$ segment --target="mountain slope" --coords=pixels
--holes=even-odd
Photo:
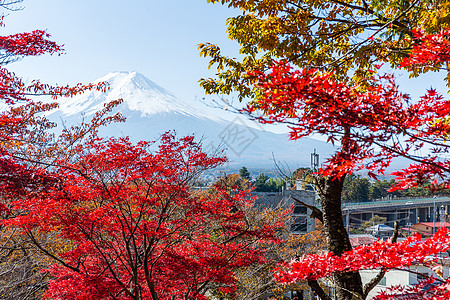
[[[120,98],[125,99],[124,104],[121,108],[127,115],[139,115],[147,117],[160,114],[169,113],[199,117],[207,117],[204,113],[196,108],[185,103],[179,101],[168,91],[159,86],[141,74],[136,72],[112,72],[95,81],[95,83],[106,82],[110,83],[110,89],[104,93],[97,91],[90,91],[62,102],[59,109],[52,114],[60,113],[63,117],[69,117],[79,115],[81,111],[86,117],[92,115],[97,111],[103,108],[103,105],[108,102]]]
[[[116,72],[107,74],[96,82],[106,81],[110,83],[110,90],[105,93],[91,91],[62,102],[59,108],[47,115],[49,119],[59,122],[62,120],[68,125],[80,122],[82,118],[88,118],[102,108],[104,103],[120,98],[124,98],[124,103],[117,108],[127,119],[126,123],[113,124],[101,130],[100,134],[104,136],[130,136],[134,141],[143,140],[153,140],[158,138],[160,134],[169,130],[175,130],[179,136],[194,134],[200,139],[207,151],[214,152],[218,149],[226,149],[225,153],[229,159],[229,167],[234,169],[243,165],[254,168],[274,168],[273,155],[278,160],[287,164],[293,169],[302,166],[310,166],[310,153],[317,149],[322,158],[329,157],[334,150],[331,145],[314,139],[304,138],[298,141],[289,141],[287,134],[276,134],[256,123],[251,123],[245,117],[222,110],[209,107],[201,103],[182,101],[176,98],[169,92],[137,72]]]

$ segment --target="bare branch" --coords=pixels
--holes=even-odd
[[[310,216],[313,218],[317,218],[319,221],[323,223],[323,215],[322,211],[317,208],[317,207],[307,204],[292,196],[290,196],[292,199],[301,205],[310,209],[311,209],[312,212]]]
[[[386,269],[388,268],[382,268],[378,274],[370,281],[364,286],[363,291],[363,299],[366,299],[370,291],[381,281],[388,270]],[[394,244],[397,240],[399,228],[399,222],[395,220],[394,231],[391,238],[391,239]]]
[[[328,296],[319,284],[318,284],[317,280],[314,280],[308,279],[308,284],[315,293],[323,300],[332,300],[332,298]]]
[[[284,163],[284,165],[279,161],[277,161],[275,157],[274,152],[272,152],[272,159],[273,161],[277,172],[284,180],[289,181],[291,178],[290,174],[292,174],[287,163]]]
[[[37,248],[44,254],[49,257],[56,261],[65,267],[71,270],[76,272],[80,272],[80,269],[76,267],[74,267],[66,263],[62,260],[47,250],[39,243],[31,232],[32,231],[27,231],[26,234]]]

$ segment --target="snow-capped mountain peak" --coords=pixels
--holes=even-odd
[[[95,81],[96,83],[103,82],[108,82],[112,86],[116,88],[124,88],[122,87],[130,88],[130,85],[135,88],[139,89],[148,90],[156,90],[162,94],[174,96],[168,91],[155,83],[146,77],[142,74],[135,71],[129,72],[123,71],[118,72],[111,72],[102,77]]]
[[[150,80],[143,75],[137,72],[112,72],[95,81],[96,83],[105,82],[109,83],[109,90],[104,93],[97,91],[89,91],[61,102],[59,108],[51,113],[59,113],[65,117],[77,115],[81,112],[88,117],[104,107],[104,103],[121,98],[125,100],[119,110],[126,114],[139,114],[142,116],[149,116],[170,113],[200,117],[207,117],[207,115],[185,103],[180,102],[171,93]]]
[[[314,148],[321,149],[321,155],[331,153],[333,147],[324,143],[306,138],[296,143],[288,140],[287,134],[276,134],[258,124],[254,124],[243,116],[237,115],[226,110],[210,107],[202,103],[187,99],[178,99],[172,94],[137,72],[111,72],[100,78],[96,82],[108,82],[110,88],[107,92],[91,91],[76,96],[70,99],[62,99],[58,108],[46,115],[50,120],[58,123],[63,122],[65,126],[77,124],[83,119],[89,120],[92,115],[104,107],[104,103],[121,98],[125,101],[114,110],[120,112],[128,120],[124,123],[114,123],[100,129],[99,135],[105,137],[129,136],[133,141],[146,140],[155,140],[163,133],[169,130],[175,130],[179,136],[194,135],[202,142],[204,148],[207,153],[215,153],[221,149],[226,148],[226,153],[229,159],[230,166],[272,167],[274,154],[278,160],[295,165],[309,161],[310,154]]]

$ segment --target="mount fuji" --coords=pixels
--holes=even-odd
[[[63,122],[67,125],[77,124],[83,119],[90,119],[95,112],[103,108],[103,104],[122,97],[125,101],[115,109],[127,118],[127,122],[111,124],[100,131],[100,136],[129,136],[133,141],[157,139],[161,134],[169,130],[175,130],[178,136],[182,136],[194,134],[201,140],[205,150],[211,153],[223,148],[229,160],[227,168],[234,171],[244,165],[253,169],[274,169],[273,156],[278,161],[288,165],[291,170],[310,165],[310,155],[316,148],[323,162],[323,157],[329,157],[334,150],[333,146],[324,142],[306,137],[297,141],[289,141],[287,133],[281,134],[275,133],[273,127],[264,127],[258,123],[250,121],[244,116],[221,109],[208,106],[201,102],[189,101],[182,101],[138,72],[114,72],[106,75],[95,82],[107,81],[111,87],[107,92],[91,91],[60,102],[59,107],[47,114],[48,118],[57,123]]]

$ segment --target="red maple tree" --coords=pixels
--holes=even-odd
[[[432,237],[422,242],[422,237],[418,234],[401,242],[395,243],[379,240],[370,245],[359,246],[350,251],[344,253],[340,256],[336,256],[332,253],[316,254],[309,255],[300,260],[278,268],[277,278],[280,282],[289,283],[299,280],[315,280],[335,274],[347,272],[372,269],[391,270],[407,270],[411,267],[419,265],[435,270],[437,275],[442,276],[442,265],[439,264],[438,255],[450,251],[450,236],[446,229],[441,229]],[[421,274],[424,278],[416,286],[395,286],[380,293],[375,299],[395,299],[401,296],[405,299],[447,299],[450,295],[450,278],[444,278],[436,276],[428,276]]]
[[[55,99],[62,97],[70,97],[91,89],[107,90],[107,83],[103,82],[98,84],[78,84],[74,86],[52,86],[42,83],[38,80],[34,80],[30,84],[26,84],[13,73],[8,71],[4,66],[9,63],[19,59],[24,56],[36,56],[44,54],[63,54],[63,48],[49,39],[50,35],[43,30],[36,30],[30,33],[23,33],[4,36],[0,36],[0,98],[9,108],[0,113],[0,140],[3,144],[0,148],[0,187],[14,193],[31,188],[30,183],[38,187],[43,185],[42,170],[31,170],[29,164],[19,157],[16,150],[25,145],[30,147],[34,144],[38,144],[40,139],[42,144],[50,142],[50,134],[45,131],[55,126],[38,114],[56,107],[57,103],[49,104],[33,101],[28,97],[32,96],[47,95]],[[112,121],[122,119],[118,115],[113,117],[105,118],[113,106],[121,102],[117,101],[110,104],[94,118],[96,125],[102,125]],[[1,3],[1,7],[7,7],[20,1]],[[73,136],[69,138],[69,130],[64,130],[63,134],[68,139],[77,139]],[[84,135],[90,130],[78,130],[80,135]],[[4,26],[1,20],[0,26]]]
[[[262,123],[284,123],[289,126],[291,139],[297,139],[315,134],[326,136],[329,142],[338,143],[338,150],[318,171],[315,183],[320,196],[322,209],[315,212],[324,222],[329,253],[325,255],[310,256],[293,263],[290,270],[283,272],[281,276],[285,282],[301,278],[307,279],[312,289],[323,299],[330,299],[317,283],[317,279],[327,276],[333,276],[338,299],[352,299],[356,295],[364,300],[377,281],[363,286],[357,270],[366,269],[380,269],[378,282],[387,270],[394,268],[406,268],[410,265],[408,260],[396,260],[395,256],[416,258],[420,264],[422,256],[414,257],[417,247],[410,247],[412,240],[402,243],[402,249],[389,244],[391,251],[385,252],[386,244],[376,243],[370,248],[352,249],[342,220],[341,203],[342,184],[345,176],[359,170],[366,169],[369,176],[375,178],[387,168],[394,157],[404,157],[414,161],[411,166],[395,173],[399,183],[395,188],[413,187],[426,181],[433,181],[433,188],[448,188],[450,183],[450,160],[444,156],[450,149],[446,141],[450,132],[450,125],[447,119],[450,114],[450,102],[434,90],[428,90],[425,96],[416,101],[398,90],[392,75],[372,76],[360,84],[332,81],[330,74],[311,69],[303,70],[293,69],[287,62],[276,62],[268,73],[258,71],[250,73],[259,92],[258,97],[250,103],[244,111]],[[417,68],[427,70],[450,60],[448,53],[448,30],[444,30],[439,34],[425,34],[416,30],[414,38],[415,45],[410,54],[401,65],[411,71]],[[435,299],[447,299],[449,283],[445,280],[440,284],[429,288],[427,293],[419,293],[420,287],[402,290],[412,298],[418,295]],[[371,260],[372,255],[387,255],[384,259],[397,262],[396,266]],[[449,239],[442,233],[436,239],[443,236],[444,250],[449,246]],[[435,242],[428,250],[441,249],[440,244]]]
[[[263,261],[262,251],[256,248],[256,242],[261,239],[276,241],[273,224],[257,228],[246,222],[245,211],[253,205],[247,192],[234,189],[230,191],[216,185],[204,192],[191,191],[190,183],[200,172],[224,162],[225,158],[208,157],[191,136],[176,140],[172,134],[164,134],[157,150],[151,151],[152,143],[144,142],[133,145],[126,139],[104,141],[99,139],[77,147],[78,156],[72,162],[58,161],[52,171],[59,180],[37,193],[31,193],[14,202],[12,207],[24,213],[3,223],[22,228],[33,238],[30,228],[37,229],[41,232],[58,232],[58,237],[67,241],[69,250],[57,256],[42,248],[40,249],[58,261],[48,271],[55,279],[51,281],[45,297],[51,299],[206,299],[205,293],[213,288],[229,293],[233,291],[234,270]]]
[[[4,36],[0,36],[0,98],[3,104],[3,109],[0,113],[0,218],[1,256],[3,272],[1,291],[5,297],[20,298],[30,294],[40,295],[45,285],[45,275],[37,275],[41,267],[47,264],[40,254],[35,257],[29,256],[37,252],[30,247],[31,241],[24,236],[22,237],[17,229],[6,227],[5,221],[16,216],[18,212],[13,209],[11,201],[39,194],[51,186],[55,186],[62,179],[49,171],[57,159],[75,155],[72,146],[90,134],[94,135],[99,126],[123,119],[119,114],[110,117],[111,108],[119,104],[121,100],[114,101],[106,105],[104,109],[98,112],[90,122],[62,130],[61,134],[56,139],[50,131],[55,125],[43,117],[41,113],[56,108],[57,103],[43,103],[31,100],[31,96],[47,95],[55,99],[61,97],[70,97],[90,89],[104,90],[108,88],[106,83],[93,84],[78,84],[74,86],[51,86],[36,80],[27,85],[21,79],[5,67],[8,63],[19,60],[24,56],[35,56],[45,54],[63,54],[63,48],[49,39],[49,35],[45,31],[37,30],[32,32]],[[9,7],[21,1],[1,1],[0,7]],[[36,242],[41,242],[44,238],[41,234]],[[22,278],[15,278],[17,270]],[[8,284],[4,285],[5,280]]]
[[[29,86],[4,68],[0,68],[0,96],[11,108],[0,115],[0,138],[3,142],[0,151],[0,188],[2,217],[1,226],[20,228],[39,250],[56,262],[45,271],[52,277],[44,298],[56,299],[206,299],[205,292],[232,294],[234,287],[234,270],[263,261],[263,251],[256,246],[260,240],[276,242],[274,230],[282,224],[255,226],[247,222],[246,211],[253,203],[247,191],[225,188],[218,184],[205,191],[192,190],[190,184],[202,171],[223,163],[225,158],[207,156],[193,137],[177,139],[171,134],[163,134],[159,145],[145,141],[133,146],[126,138],[103,141],[94,134],[97,127],[121,118],[117,116],[105,117],[112,107],[121,101],[111,103],[96,115],[91,123],[62,131],[61,139],[55,142],[47,131],[54,126],[36,114],[54,108],[57,104],[46,104],[30,101],[30,95],[71,96],[90,89],[106,89],[106,84],[52,87],[34,80]],[[62,48],[50,40],[44,30],[0,37],[1,61],[6,64],[19,56],[62,53]],[[52,234],[54,239],[65,242],[66,246],[56,252],[40,241],[38,235]],[[90,138],[82,140],[90,132]]]

